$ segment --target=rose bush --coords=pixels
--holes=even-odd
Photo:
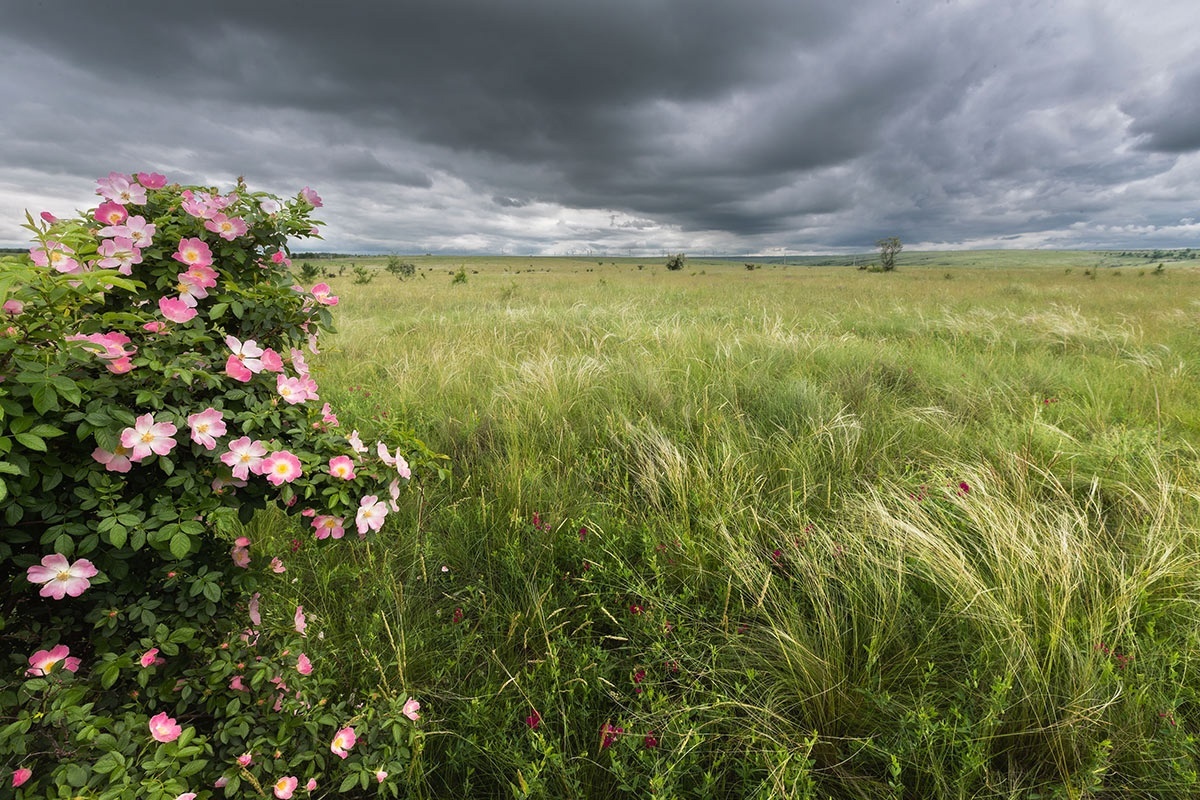
[[[350,789],[397,792],[396,780],[376,782],[376,773],[402,774],[421,738],[414,722],[403,718],[407,697],[368,701],[339,693],[334,654],[323,653],[302,610],[271,605],[270,581],[282,579],[287,554],[262,552],[240,526],[269,504],[301,517],[314,539],[364,537],[381,529],[387,515],[406,499],[412,469],[437,469],[436,457],[409,435],[367,445],[357,430],[345,432],[307,367],[338,301],[327,285],[296,287],[290,273],[288,241],[318,233],[311,215],[322,202],[309,188],[286,200],[238,185],[230,192],[171,184],[160,174],[111,175],[98,181],[99,207],[75,219],[26,219],[36,242],[28,257],[4,260],[0,274],[0,614],[0,651],[10,654],[0,676],[0,757],[5,785],[24,797],[76,796],[168,798],[238,793],[246,785],[261,795]],[[348,726],[358,732],[352,751],[330,746]]]

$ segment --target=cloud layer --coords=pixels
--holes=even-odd
[[[1200,75],[1185,33],[1200,28],[1200,8],[1189,2],[1094,0],[796,2],[792,0],[612,0],[600,4],[547,0],[314,3],[308,0],[166,4],[134,0],[119,7],[83,3],[69,14],[26,2],[6,11],[0,46],[0,244],[21,245],[23,209],[64,212],[94,204],[94,179],[111,171],[155,170],[177,180],[226,185],[241,174],[254,186],[289,194],[308,184],[323,194],[328,249],[364,252],[652,253],[683,248],[689,252],[758,253],[869,249],[879,237],[897,235],[913,246],[1171,247],[1196,245],[1200,167]]]

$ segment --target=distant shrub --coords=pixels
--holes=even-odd
[[[357,285],[367,285],[374,279],[374,273],[365,267],[360,266],[353,267],[354,274],[353,283]]]
[[[459,270],[452,275],[452,285],[459,284],[465,284],[467,281],[467,275],[465,267],[460,267]]]
[[[671,271],[681,271],[685,265],[686,257],[684,253],[677,253],[669,256],[666,262],[666,268]]]
[[[413,276],[416,271],[415,265],[410,262],[401,261],[399,257],[395,256],[391,256],[388,260],[386,267],[387,272],[402,280]]]
[[[322,274],[320,269],[306,261],[302,263],[299,273],[300,280],[304,283],[310,283],[317,279]]]

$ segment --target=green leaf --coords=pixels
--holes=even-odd
[[[24,446],[28,449],[43,452],[47,452],[47,447],[43,439],[35,434],[27,432],[14,434],[16,441]]]
[[[119,525],[114,525],[108,533],[107,539],[110,544],[117,548],[123,548],[127,540],[127,529]]]
[[[114,757],[114,752],[107,752],[98,759],[94,764],[92,768],[94,772],[102,774],[109,774],[119,766]]]
[[[101,671],[101,687],[107,690],[113,686],[118,679],[120,670],[118,665],[115,661],[105,664]]]
[[[81,402],[82,396],[81,390],[76,382],[64,376],[59,375],[51,377],[51,382],[60,395],[73,405],[77,405]]]
[[[351,788],[357,784],[359,778],[358,774],[352,773],[343,778],[338,790],[339,794],[345,793]]]
[[[43,438],[52,438],[63,435],[66,432],[53,425],[43,423],[33,426],[29,432]]]
[[[176,533],[170,540],[169,548],[173,557],[177,559],[182,559],[186,557],[190,551],[191,547],[191,539],[185,533]]]
[[[67,783],[74,788],[81,788],[86,785],[89,775],[88,770],[77,764],[68,764],[65,772]]]
[[[179,747],[185,747],[195,738],[196,732],[194,727],[189,726],[183,730],[181,735],[177,740]]]
[[[44,383],[39,383],[32,388],[32,396],[34,407],[40,414],[45,414],[52,410],[57,410],[59,406],[54,388],[50,384]]]

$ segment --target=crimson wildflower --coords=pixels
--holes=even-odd
[[[624,732],[623,728],[614,726],[606,722],[601,729],[601,749],[608,749]]]

